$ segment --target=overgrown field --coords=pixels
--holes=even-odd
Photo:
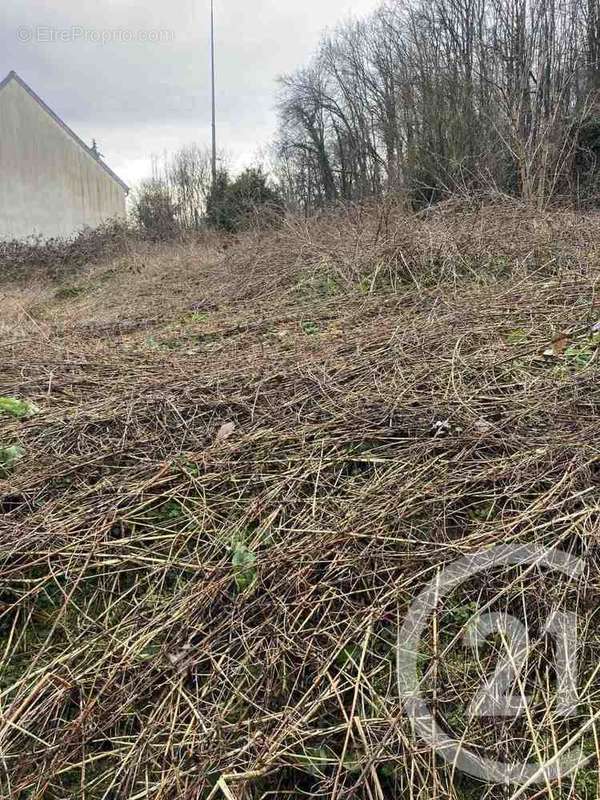
[[[538,215],[516,206],[463,207],[451,205],[417,218],[392,207],[350,211],[235,240],[141,246],[56,282],[44,274],[2,285],[0,404],[0,796],[9,800],[259,798],[598,798],[600,489],[600,217],[557,212]],[[459,557],[524,544],[564,552],[582,568],[575,579],[535,563],[487,568],[449,591],[428,619],[416,658],[422,694],[443,730],[472,752],[508,763],[556,764],[574,747],[579,761],[559,777],[540,774],[526,786],[481,781],[452,766],[412,729],[399,675],[406,613],[426,584]],[[470,703],[509,652],[507,690],[522,702],[519,716],[477,715]],[[519,618],[529,645],[523,664],[500,624],[473,642],[482,613]],[[560,714],[561,653],[572,647],[569,664],[578,689],[571,712]],[[571,621],[570,631],[557,634],[556,613]]]

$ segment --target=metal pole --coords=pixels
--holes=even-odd
[[[213,189],[216,185],[217,177],[217,161],[216,138],[216,113],[215,90],[215,48],[214,25],[214,0],[211,0],[211,66],[212,88],[212,181]]]

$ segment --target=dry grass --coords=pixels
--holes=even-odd
[[[520,789],[477,783],[449,768],[412,733],[398,695],[395,662],[398,627],[414,597],[442,564],[499,543],[532,543],[562,549],[585,560],[587,572],[581,585],[525,568],[491,571],[447,597],[422,643],[422,682],[441,721],[467,746],[540,763],[558,753],[586,720],[585,753],[591,760],[569,777],[525,789],[524,797],[597,798],[598,538],[600,439],[597,337],[600,221],[567,213],[539,217],[515,207],[442,208],[421,218],[408,218],[392,207],[325,216],[309,225],[295,220],[276,235],[251,234],[221,249],[189,244],[132,253],[127,260],[92,267],[69,285],[3,289],[5,339],[0,394],[29,399],[41,410],[27,421],[1,417],[0,446],[20,444],[26,455],[0,484],[2,558],[0,576],[0,717],[2,798],[62,798],[358,798],[517,798]],[[520,616],[538,645],[527,666],[528,715],[514,720],[469,719],[464,709],[504,646],[495,639],[476,659],[458,641],[481,606]],[[559,606],[580,615],[582,691],[575,718],[555,719],[551,646],[541,633],[547,616]]]

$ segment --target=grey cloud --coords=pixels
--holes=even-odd
[[[208,63],[209,55],[208,0],[53,0],[3,0],[0,12],[0,78],[13,68],[82,136],[96,135],[111,163],[136,176],[149,155],[194,140],[206,143],[210,134],[209,121],[210,100]],[[309,0],[299,3],[288,0],[216,0],[217,29],[218,117],[222,146],[243,160],[274,134],[276,76],[304,63],[317,43],[321,30],[353,12],[364,13],[376,5],[374,0]],[[139,41],[138,33],[156,35],[165,32],[159,41]],[[76,37],[69,41],[72,29]]]

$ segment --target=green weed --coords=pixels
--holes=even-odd
[[[580,371],[586,369],[592,362],[597,352],[600,342],[600,333],[598,333],[584,341],[574,343],[567,348],[564,353],[564,357],[567,364],[570,368],[576,371]]]
[[[65,300],[74,299],[86,293],[87,292],[87,288],[83,286],[66,286],[57,290],[54,295],[55,299],[60,300]]]
[[[0,476],[6,476],[24,456],[25,452],[23,448],[17,445],[0,448]]]
[[[523,328],[515,328],[515,329],[508,331],[505,335],[506,342],[510,345],[515,346],[522,344],[527,341],[528,336],[528,332]]]
[[[244,542],[237,541],[233,547],[232,564],[236,586],[239,592],[244,591],[252,586],[256,580],[257,574],[256,564],[257,560],[256,555]]]
[[[194,311],[190,316],[190,321],[194,323],[203,323],[209,320],[209,316],[208,312]]]
[[[320,333],[320,328],[317,322],[308,320],[302,322],[301,325],[303,332],[307,335],[311,336],[316,335]]]
[[[39,413],[39,410],[37,406],[31,402],[10,397],[0,397],[0,413],[4,413],[19,419],[27,419]]]

